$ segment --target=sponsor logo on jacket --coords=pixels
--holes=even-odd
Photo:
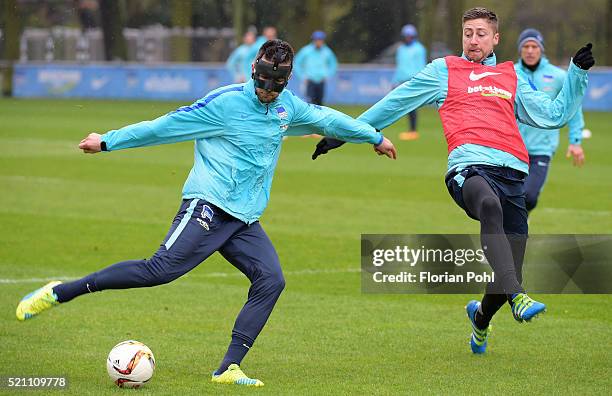
[[[468,94],[480,93],[481,96],[489,97],[492,96],[499,97],[505,99],[511,99],[513,95],[508,91],[497,87],[493,85],[487,86],[477,85],[479,86],[468,86],[467,91]]]

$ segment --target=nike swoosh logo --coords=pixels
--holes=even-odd
[[[495,75],[499,75],[502,73],[490,72],[486,72],[478,74],[475,74],[472,70],[468,78],[472,81],[476,81],[488,76]]]

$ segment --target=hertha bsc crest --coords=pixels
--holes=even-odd
[[[204,219],[208,219],[208,221],[212,221],[214,214],[213,210],[207,205],[203,205],[201,216]]]

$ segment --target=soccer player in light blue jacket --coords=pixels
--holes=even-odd
[[[472,331],[470,342],[472,353],[482,354],[486,351],[491,319],[507,301],[516,322],[528,321],[545,310],[546,305],[529,297],[522,285],[522,269],[528,231],[527,214],[524,193],[524,180],[529,171],[529,158],[517,125],[516,120],[538,128],[556,129],[568,122],[579,108],[587,85],[587,70],[595,64],[590,43],[578,50],[571,62],[561,90],[555,98],[534,89],[522,75],[516,73],[512,62],[497,63],[494,48],[499,43],[498,20],[495,12],[477,6],[464,12],[462,26],[463,54],[434,60],[410,80],[396,88],[358,118],[381,130],[395,122],[410,111],[427,104],[435,105],[439,112],[448,146],[448,165],[445,181],[449,193],[455,202],[471,218],[479,221],[481,242],[487,259],[495,274],[495,280],[487,285],[482,301],[471,300],[466,308]],[[343,143],[325,138],[317,144],[313,159],[339,146]]]
[[[396,54],[396,67],[393,79],[394,85],[399,85],[409,80],[426,66],[427,62],[427,52],[425,48],[418,39],[418,32],[414,25],[408,24],[401,29],[402,43],[397,49]],[[409,118],[409,131],[400,133],[399,138],[402,140],[413,140],[419,137],[417,130],[417,110],[415,109],[408,114]]]
[[[271,40],[262,45],[253,66],[253,79],[243,84],[232,85],[215,90],[196,102],[151,121],[145,121],[100,135],[91,133],[78,145],[86,154],[194,140],[194,164],[182,191],[183,202],[168,233],[158,250],[150,259],[124,261],[69,283],[52,282],[28,295],[19,303],[16,314],[19,320],[30,319],[45,310],[84,294],[110,289],[122,289],[154,286],[170,282],[188,272],[217,251],[247,277],[251,283],[247,301],[236,319],[227,353],[212,376],[214,383],[263,386],[263,382],[247,377],[238,366],[263,328],[285,284],[278,256],[271,242],[258,221],[268,203],[272,181],[284,136],[309,134],[315,132],[358,143],[372,143],[377,151],[395,159],[396,154],[392,143],[369,125],[334,110],[306,103],[285,88],[291,73],[294,54],[290,44],[280,40]]]
[[[331,49],[325,44],[326,34],[322,31],[314,31],[311,37],[312,42],[298,51],[295,61],[295,75],[306,82],[306,95],[311,103],[319,105],[323,105],[323,100],[326,80],[334,76],[337,70],[337,58]]]
[[[546,93],[552,98],[556,97],[562,88],[567,73],[562,69],[551,64],[544,55],[544,38],[538,30],[532,28],[523,30],[518,39],[518,47],[520,59],[515,65],[516,72],[521,75],[531,84],[533,89]],[[559,129],[545,130],[519,122],[519,130],[524,140],[529,156],[529,174],[525,181],[526,210],[530,211],[535,208],[540,193],[546,180],[550,162],[559,144]],[[582,109],[580,108],[567,124],[569,131],[569,144],[566,156],[572,156],[574,165],[582,166],[584,159],[584,152],[581,144],[584,121]]]
[[[254,31],[248,30],[243,37],[243,44],[242,44],[232,51],[226,62],[226,68],[231,74],[235,83],[241,83],[245,82],[250,78],[251,72],[251,67],[253,59],[250,56],[256,39]]]
[[[251,48],[249,53],[248,53],[247,57],[251,63],[254,61],[262,45],[268,41],[277,39],[278,37],[277,29],[273,26],[265,26],[262,30],[262,35],[258,36],[254,44]]]

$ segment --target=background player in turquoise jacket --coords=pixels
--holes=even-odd
[[[251,67],[253,59],[249,57],[252,52],[256,38],[254,31],[248,30],[244,35],[242,44],[232,51],[226,62],[226,68],[231,74],[235,83],[241,83],[245,82],[250,78],[251,72]]]
[[[395,158],[395,150],[392,144],[372,127],[335,110],[306,103],[285,88],[292,70],[293,50],[285,41],[273,40],[263,44],[253,66],[253,78],[246,83],[219,88],[196,102],[151,121],[145,121],[100,135],[93,133],[81,141],[79,146],[86,154],[194,140],[194,164],[184,185],[181,206],[166,237],[157,251],[150,259],[123,261],[69,283],[52,282],[28,295],[20,303],[16,312],[18,320],[26,320],[55,305],[67,302],[80,295],[110,289],[122,289],[154,286],[170,282],[186,273],[217,251],[233,265],[247,276],[251,283],[247,301],[236,319],[227,353],[211,379],[217,383],[262,386],[262,381],[246,377],[239,365],[261,331],[285,285],[280,263],[274,247],[258,221],[268,203],[273,176],[284,136],[309,134],[315,132],[340,138],[357,143],[370,143],[390,157]]]
[[[393,79],[394,86],[399,85],[409,80],[426,66],[427,62],[427,52],[425,48],[418,39],[418,31],[413,25],[409,24],[403,27],[401,31],[402,43],[397,49],[396,54],[396,67]],[[417,125],[417,110],[415,109],[408,114],[409,118],[409,131],[400,133],[399,137],[403,140],[413,140],[418,138]]]
[[[326,80],[332,77],[336,74],[337,66],[337,60],[335,54],[325,43],[326,34],[322,31],[314,31],[311,37],[312,42],[298,51],[295,62],[295,75],[306,82],[306,95],[311,103],[319,105],[323,105],[323,99]]]
[[[529,320],[545,310],[545,305],[530,298],[522,287],[522,268],[528,229],[524,192],[524,180],[529,170],[528,156],[515,120],[540,128],[558,128],[568,122],[580,107],[587,83],[587,71],[594,63],[590,43],[578,51],[571,62],[562,88],[554,100],[544,93],[534,90],[526,79],[516,73],[511,61],[497,65],[494,50],[500,38],[496,13],[478,6],[463,14],[463,53],[461,57],[448,57],[434,60],[410,80],[396,88],[358,118],[381,130],[395,122],[407,113],[426,104],[434,104],[440,113],[449,148],[447,173],[444,181],[453,200],[472,218],[480,222],[481,242],[488,261],[495,273],[495,281],[488,284],[481,302],[471,300],[466,307],[472,330],[470,344],[473,353],[485,353],[492,317],[508,301],[514,319],[520,322]],[[313,158],[339,146],[343,143],[325,138],[317,144]]]
[[[556,97],[562,87],[567,73],[562,69],[551,64],[544,55],[544,38],[538,30],[532,29],[526,29],[519,35],[518,44],[520,59],[515,65],[515,70],[532,84],[533,89],[546,93],[552,98]],[[545,130],[519,122],[518,126],[529,154],[529,173],[525,182],[526,207],[529,212],[535,208],[540,193],[546,180],[550,162],[559,144],[559,129]],[[580,108],[567,124],[569,131],[569,144],[566,156],[572,156],[575,165],[580,166],[584,163],[584,152],[581,144],[584,121],[582,109]]]
[[[255,60],[259,50],[263,44],[270,40],[274,40],[278,38],[278,33],[276,27],[268,25],[262,29],[262,35],[258,36],[247,57],[251,63]]]

